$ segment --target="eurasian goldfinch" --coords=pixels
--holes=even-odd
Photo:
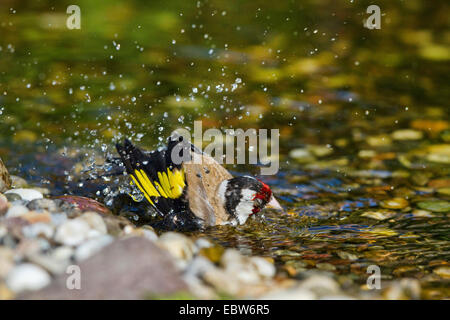
[[[225,224],[244,224],[250,216],[259,212],[268,204],[275,209],[282,208],[273,196],[270,188],[265,183],[251,176],[242,176],[234,177],[212,157],[203,153],[193,145],[180,136],[169,138],[167,148],[159,151],[145,152],[136,147],[127,139],[121,144],[115,145],[126,170],[131,179],[130,183],[138,188],[146,200],[162,218],[164,228],[175,229],[192,229]],[[175,153],[185,161],[172,161]]]

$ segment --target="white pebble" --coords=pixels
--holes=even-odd
[[[18,217],[19,217],[29,212],[28,208],[22,205],[15,205],[11,207],[10,207],[7,212],[6,215],[7,218]]]
[[[27,201],[31,201],[35,199],[39,199],[43,198],[43,194],[40,192],[36,190],[32,189],[19,188],[17,189],[12,189],[5,192],[5,194],[10,193],[14,193],[19,195],[22,199]]]
[[[41,236],[46,237],[44,238],[50,239],[53,237],[54,231],[54,226],[43,223],[34,223],[36,224],[29,225],[22,228],[22,231],[25,237],[30,238],[35,238]]]
[[[75,252],[75,258],[77,261],[81,261],[91,256],[97,252],[102,248],[107,245],[111,243],[114,239],[112,236],[108,235],[103,235],[103,236],[88,240],[78,247]]]
[[[46,286],[50,283],[51,279],[49,275],[46,271],[39,267],[32,264],[26,263],[17,266],[9,272],[6,278],[6,283],[9,288],[14,292],[18,293],[29,290],[38,290]]]
[[[162,234],[158,240],[157,244],[167,250],[176,258],[186,261],[191,260],[194,254],[195,246],[192,240],[186,236],[179,233],[171,232],[167,232]]]
[[[75,219],[73,220],[69,220],[58,227],[55,237],[56,241],[65,245],[71,246],[75,246],[80,244],[86,240],[89,237],[90,227],[85,221]]]
[[[249,259],[251,260],[251,262],[255,267],[260,276],[261,276],[265,278],[271,278],[275,275],[276,271],[274,265],[265,259],[260,257],[253,257]]]
[[[83,221],[87,223],[92,230],[98,231],[99,235],[102,234],[106,234],[107,232],[107,228],[105,223],[100,215],[94,212],[87,212],[74,220],[76,220]]]

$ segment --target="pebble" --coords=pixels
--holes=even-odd
[[[394,198],[390,199],[383,201],[380,203],[381,207],[389,209],[401,209],[406,208],[409,204],[410,203],[406,200],[402,198]]]
[[[69,264],[69,260],[63,260],[57,259],[51,254],[42,254],[38,253],[36,254],[28,255],[27,258],[28,261],[43,268],[44,269],[53,274],[60,274],[64,272]]]
[[[250,259],[241,255],[238,250],[234,249],[227,249],[224,253],[221,258],[221,264],[224,268],[227,274],[238,279],[240,282],[248,284],[255,284],[260,282],[260,276],[255,268],[255,265],[250,264]]]
[[[371,218],[377,220],[383,220],[388,219],[394,216],[395,214],[395,212],[389,211],[385,210],[387,211],[367,211],[362,214],[361,215],[361,216]]]
[[[389,300],[417,299],[419,299],[421,294],[421,289],[419,281],[416,279],[406,278],[405,278],[392,282],[387,288],[384,293],[384,297]]]
[[[108,235],[105,235],[91,239],[88,240],[79,246],[75,251],[75,256],[76,261],[81,261],[86,259],[99,251],[104,247],[109,244],[113,242],[114,238],[112,236]]]
[[[344,251],[338,251],[337,254],[341,259],[349,260],[354,261],[358,259],[358,256],[352,253]]]
[[[12,175],[11,176],[11,187],[14,188],[24,188],[28,186],[28,184],[26,180],[18,176]]]
[[[163,248],[170,252],[171,255],[178,259],[186,261],[191,260],[196,250],[195,246],[192,240],[186,236],[182,234],[173,232],[166,232],[160,236],[157,242],[158,245]]]
[[[393,132],[391,135],[394,140],[419,140],[423,138],[423,134],[421,131],[410,129],[401,129]]]
[[[450,279],[450,267],[440,267],[435,269],[434,268],[433,272],[441,277],[446,279]]]
[[[26,206],[20,205],[15,205],[11,207],[10,207],[7,212],[6,215],[7,218],[19,217],[24,215],[28,213],[29,211],[29,210]]]
[[[430,211],[424,210],[422,210],[416,209],[412,211],[412,215],[415,217],[425,217],[429,218],[434,216],[433,215]]]
[[[194,277],[198,278],[203,276],[207,271],[211,270],[216,269],[215,265],[209,260],[206,258],[202,256],[197,256],[189,263],[184,272],[185,277]]]
[[[74,254],[74,250],[72,247],[68,246],[60,246],[53,250],[52,255],[53,258],[61,261],[70,260],[73,254]]]
[[[311,153],[318,157],[323,157],[329,155],[333,153],[333,149],[331,146],[323,145],[309,145],[308,148],[309,151],[311,151]]]
[[[449,212],[450,210],[450,202],[446,201],[443,201],[438,200],[434,201],[424,201],[420,202],[417,204],[420,209],[428,210],[434,212]]]
[[[6,197],[7,201],[12,202],[18,200],[22,200],[22,199],[19,194],[14,193],[10,192],[12,193],[8,193],[4,195]]]
[[[303,163],[311,162],[315,160],[315,157],[311,154],[309,150],[301,148],[296,148],[298,149],[294,149],[289,152],[289,157],[290,157],[294,159],[298,162]]]
[[[35,223],[30,225],[29,225],[22,228],[22,232],[25,237],[30,238],[43,237],[47,239],[51,239],[53,237],[55,229],[52,225],[44,223]]]
[[[312,274],[305,280],[301,282],[301,288],[308,290],[313,292],[319,296],[333,294],[338,294],[340,289],[339,284],[333,279],[329,276],[320,274]],[[307,272],[304,273],[308,274]]]
[[[20,189],[12,189],[5,192],[5,194],[12,193],[18,194],[23,200],[31,201],[35,199],[39,199],[43,198],[43,194],[40,192],[36,190],[32,189],[18,188]]]
[[[28,263],[24,263],[17,266],[11,270],[8,274],[6,278],[6,283],[9,288],[16,293],[18,293],[29,290],[37,290],[42,288],[46,286],[50,283],[51,279],[49,275],[46,271],[39,267],[33,264]]]
[[[250,259],[250,263],[252,263],[256,269],[259,275],[264,278],[271,278],[275,276],[276,270],[273,264],[268,261],[268,260],[261,257],[251,257]]]
[[[87,223],[91,229],[99,232],[99,234],[106,234],[107,232],[107,228],[102,218],[98,213],[94,212],[86,212],[74,220],[83,221]]]
[[[55,240],[60,243],[66,245],[71,246],[75,246],[80,244],[86,240],[89,236],[91,230],[89,224],[86,222],[81,220],[73,219],[74,220],[69,220],[59,226],[56,231]]]
[[[68,219],[66,214],[64,213],[52,213],[51,216],[51,222],[54,226],[58,226],[67,221]]]
[[[391,138],[387,135],[381,134],[383,135],[372,136],[367,138],[366,141],[370,146],[375,147],[381,147],[388,146],[392,144],[392,142]]]
[[[195,244],[198,249],[209,248],[213,246],[213,244],[208,239],[204,238],[198,238],[195,242]]]
[[[158,238],[157,234],[155,232],[152,227],[147,226],[139,227],[140,228],[135,228],[131,226],[126,226],[124,229],[124,234],[129,235],[137,236],[146,238],[147,239],[152,241],[156,241]]]
[[[237,279],[229,274],[218,268],[214,268],[206,271],[203,275],[202,279],[207,283],[213,286],[217,291],[226,293],[232,295],[236,295],[240,292],[241,285]]]
[[[56,200],[41,198],[43,199],[35,199],[31,201],[27,204],[27,206],[30,210],[39,211],[44,210],[48,211],[52,213],[60,211],[60,209],[59,202],[55,201]]]

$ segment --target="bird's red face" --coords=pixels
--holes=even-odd
[[[267,185],[261,181],[249,176],[242,176],[240,177],[236,177],[222,182],[218,190],[218,195],[224,205],[226,212],[231,216],[231,220],[237,221],[240,224],[244,224],[248,218],[250,216],[259,212],[273,199],[272,192],[268,185]]]
[[[260,189],[255,195],[253,199],[254,203],[253,209],[252,210],[252,214],[255,214],[261,211],[264,207],[270,200],[272,196],[272,192],[268,185],[262,182],[261,180],[257,179],[261,184],[262,185]]]

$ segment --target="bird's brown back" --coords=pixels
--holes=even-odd
[[[231,174],[213,158],[209,155],[192,152],[192,160],[188,162],[183,163],[188,187],[188,196],[190,208],[194,214],[205,221],[205,224],[210,226],[222,224],[228,220],[229,216],[225,211],[224,207],[217,195],[217,189],[221,182],[232,178]]]

